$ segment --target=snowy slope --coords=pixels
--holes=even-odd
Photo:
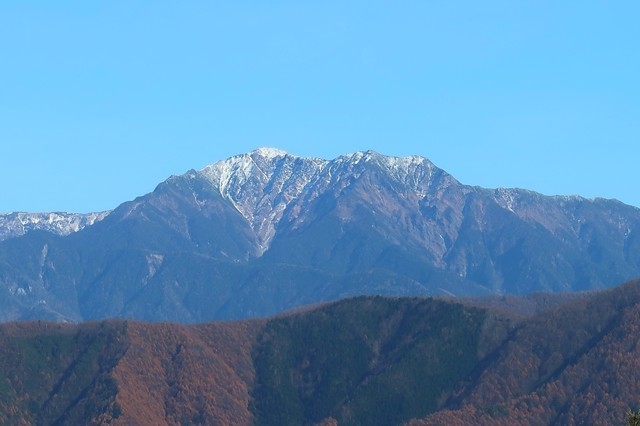
[[[204,177],[228,200],[233,204],[249,223],[256,234],[262,250],[266,250],[275,233],[276,227],[288,205],[299,196],[315,179],[328,162],[320,159],[296,157],[283,151],[267,148],[261,148],[246,154],[235,156],[223,161],[217,162],[204,168],[200,173]]]
[[[38,230],[47,231],[58,235],[65,236],[78,231],[103,219],[110,213],[106,212],[83,214],[59,212],[37,213],[16,212],[0,215],[0,241],[15,237],[21,236],[31,231]]]
[[[375,166],[396,181],[398,185],[418,199],[424,198],[435,174],[442,171],[424,157],[414,156],[404,158],[384,156],[372,151],[360,152],[341,156],[331,161],[315,158],[303,158],[289,154],[284,151],[271,148],[260,148],[254,151],[211,164],[199,172],[203,176],[243,215],[257,235],[263,252],[267,249],[276,232],[278,224],[287,210],[291,207],[288,219],[293,222],[315,198],[328,191],[339,191],[345,188],[368,167]]]

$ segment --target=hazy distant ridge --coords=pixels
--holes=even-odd
[[[0,215],[0,241],[10,238],[24,235],[29,232],[38,230],[50,232],[58,235],[65,236],[83,229],[103,219],[109,214],[109,210],[105,212],[91,213],[85,214],[58,212],[36,213],[16,212]]]
[[[0,305],[0,319],[37,318],[79,320],[115,317],[193,322],[269,315],[292,307],[355,295],[443,295],[524,294],[537,291],[567,291],[606,288],[640,276],[640,210],[614,200],[588,199],[577,196],[546,196],[524,189],[487,189],[463,184],[422,156],[390,157],[371,151],[353,153],[330,160],[298,157],[279,150],[263,148],[211,164],[200,171],[193,170],[160,183],[153,192],[124,203],[99,220],[65,236],[34,232],[0,243]]]

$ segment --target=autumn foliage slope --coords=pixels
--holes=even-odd
[[[548,303],[550,308],[527,317],[493,309],[422,298],[357,297],[269,319],[192,325],[117,320],[71,325],[43,322],[16,323],[0,325],[0,424],[59,424],[167,425],[190,424],[310,424],[382,425],[410,423],[414,425],[457,424],[623,424],[627,410],[640,407],[640,282],[633,282],[606,292],[566,298],[564,304]]]

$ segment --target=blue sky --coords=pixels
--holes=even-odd
[[[522,187],[548,194],[573,194],[614,198],[640,207],[637,167],[640,147],[640,5],[638,1],[581,2],[521,1],[322,1],[215,2],[207,1],[5,1],[0,3],[0,212],[65,210],[83,212],[105,210],[150,191],[163,179],[262,146],[277,147],[298,155],[332,158],[344,153],[370,149],[389,155],[423,155],[464,183],[489,187]]]

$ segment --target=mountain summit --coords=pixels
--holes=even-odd
[[[331,186],[343,189],[351,179],[356,179],[368,168],[374,167],[387,174],[399,185],[403,185],[418,198],[424,197],[431,177],[438,168],[423,157],[410,157],[404,158],[386,157],[372,151],[362,152],[341,156],[332,161],[310,158],[297,157],[280,150],[268,148],[260,148],[247,154],[235,156],[226,160],[218,162],[204,168],[199,174],[206,179],[242,214],[255,232],[259,242],[261,252],[265,251],[275,235],[276,228],[291,205],[297,206],[286,217],[294,222],[305,208]]]
[[[0,319],[45,318],[73,320],[118,317],[189,322],[268,315],[300,305],[356,295],[437,295],[524,294],[536,291],[569,291],[610,287],[640,275],[640,210],[616,201],[562,196],[551,197],[520,189],[488,189],[464,185],[422,156],[390,157],[372,151],[358,152],[328,160],[298,157],[276,149],[260,148],[166,180],[150,193],[123,204],[89,226],[65,236],[36,231],[0,243],[0,305]]]

